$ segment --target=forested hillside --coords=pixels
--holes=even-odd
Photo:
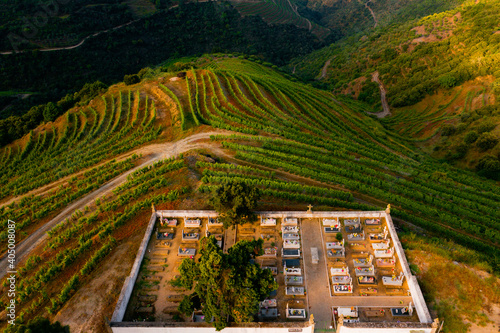
[[[435,141],[429,141],[426,145],[436,157],[445,158],[449,161],[460,161],[460,165],[482,169],[481,158],[491,155],[496,160],[499,150],[495,147],[498,140],[498,98],[500,94],[500,0],[486,0],[478,2],[467,2],[455,9],[398,25],[377,29],[373,33],[344,40],[299,59],[293,61],[289,68],[306,80],[318,79],[325,63],[329,61],[317,85],[332,90],[336,93],[346,94],[369,104],[377,111],[381,110],[381,102],[378,84],[372,81],[372,76],[376,71],[387,90],[388,103],[393,109],[393,116],[383,120],[384,124],[407,138],[422,142],[440,135]],[[470,137],[464,142],[466,135],[471,131],[485,136],[486,144],[472,145],[478,138]],[[495,161],[488,157],[488,163],[494,170],[500,170]]]
[[[358,0],[354,1],[348,0],[310,0],[306,1],[295,1],[299,8],[299,12],[305,17],[322,26],[329,28],[332,33],[338,36],[348,37],[361,32],[366,32],[376,27],[383,27],[401,23],[451,9],[465,1],[463,0],[448,0],[444,1],[428,0]]]
[[[138,72],[143,67],[159,64],[171,57],[176,57],[214,52],[240,52],[257,56],[266,61],[270,61],[278,65],[284,65],[293,57],[309,53],[321,45],[318,39],[308,31],[292,25],[268,25],[259,16],[243,17],[227,3],[220,4],[211,2],[187,4],[149,16],[124,27],[89,39],[81,46],[75,49],[51,52],[29,52],[7,55],[0,55],[0,91],[27,91],[32,94],[33,100],[21,100],[21,104],[12,106],[9,113],[25,117],[14,117],[0,122],[0,145],[5,144],[27,133],[43,120],[42,109],[33,109],[28,113],[26,107],[42,102],[55,102],[71,91],[82,89],[85,83],[100,80],[107,85],[122,80],[124,75]]]

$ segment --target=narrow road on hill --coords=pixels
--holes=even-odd
[[[148,155],[148,159],[138,166],[124,173],[103,185],[98,189],[88,194],[67,206],[64,210],[55,217],[46,223],[28,237],[16,245],[16,262],[18,263],[26,259],[31,252],[48,238],[47,232],[73,214],[77,210],[83,210],[85,206],[95,201],[95,199],[112,192],[112,190],[126,181],[128,176],[137,170],[161,160],[170,158],[193,149],[209,148],[214,144],[199,142],[196,141],[209,139],[211,135],[233,133],[228,131],[211,131],[202,133],[195,134],[178,141],[172,142],[153,144],[136,149],[124,155],[137,154]],[[8,265],[6,254],[4,254],[0,260],[0,280],[6,274]]]
[[[378,23],[377,19],[374,12],[368,5],[372,0],[369,0],[365,3],[362,2],[362,0],[358,0],[358,2],[366,7],[370,12],[374,20],[375,24],[374,23],[374,28],[377,27]]]
[[[319,78],[320,80],[326,77],[327,71],[327,69],[331,62],[331,59],[330,59],[326,61],[322,69],[321,74]]]
[[[375,22],[374,27],[374,28],[377,27],[378,23],[378,22],[373,10],[368,6],[368,2],[369,3],[373,0],[370,0],[365,3],[365,7],[369,10]]]
[[[376,82],[379,86],[381,95],[381,101],[383,109],[383,112],[374,113],[368,112],[367,113],[372,115],[376,115],[379,118],[383,118],[389,115],[391,115],[390,109],[387,101],[386,94],[386,90],[383,84],[379,79],[379,73],[380,72],[376,71],[372,74],[372,82]]]
[[[104,33],[124,27],[129,25],[140,20],[141,19],[137,19],[121,25],[105,30],[97,32],[84,38],[78,43],[72,46],[64,47],[43,48],[39,49],[34,49],[18,51],[8,51],[0,52],[0,54],[5,55],[16,54],[35,51],[47,52],[51,51],[68,50],[76,48],[82,45],[90,38],[97,36],[102,33]]]
[[[298,12],[297,7],[294,7],[291,2],[290,0],[287,0],[290,6],[294,12],[297,16],[302,17]],[[311,31],[312,29],[312,25],[309,19],[305,18],[304,18],[308,23],[308,30]]]

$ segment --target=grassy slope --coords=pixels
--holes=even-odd
[[[451,242],[442,241],[434,237],[431,241],[427,238],[410,233],[404,233],[400,238],[413,271],[416,274],[432,313],[445,320],[444,332],[467,332],[473,323],[484,330],[492,332],[496,330],[497,320],[497,308],[500,295],[500,284],[498,279],[484,272],[485,263],[478,260],[476,252]]]
[[[89,173],[65,180],[73,192],[78,188],[99,187],[106,177],[114,177],[115,165],[93,169],[95,164],[113,157],[117,152],[99,145],[99,137],[90,134],[108,130],[111,136],[134,124],[120,142],[163,125],[163,133],[155,140],[171,140],[186,132],[217,127],[239,132],[245,135],[214,137],[210,152],[222,159],[253,167],[244,169],[229,168],[225,165],[194,165],[191,159],[164,162],[135,173],[124,186],[75,213],[70,221],[55,229],[37,254],[19,267],[19,309],[28,318],[36,314],[54,313],[66,306],[77,289],[88,284],[90,274],[99,263],[109,257],[116,239],[119,247],[128,241],[134,230],[142,230],[135,220],[145,223],[151,203],[168,208],[205,208],[206,191],[230,178],[237,177],[261,188],[263,192],[261,207],[288,208],[311,203],[325,209],[380,209],[389,203],[393,206],[392,214],[443,238],[451,238],[478,250],[477,259],[483,261],[488,260],[488,270],[498,270],[498,221],[496,184],[452,168],[445,167],[418,153],[409,145],[362,112],[363,106],[348,99],[336,101],[331,94],[291,81],[274,70],[245,60],[216,58],[202,69],[188,71],[187,79],[170,81],[167,73],[132,87],[115,86],[85,107],[71,111],[56,122],[57,136],[45,134],[50,126],[36,129],[31,138],[25,137],[3,151],[2,175],[8,170],[13,176],[3,179],[4,197],[27,192],[29,184],[53,183],[61,177],[85,170]],[[35,217],[29,208],[33,202],[49,201],[35,210],[48,209],[48,214],[56,214],[67,204],[87,192],[71,197],[61,188],[37,197],[18,199],[0,212],[5,218],[16,214],[16,220],[26,221],[25,228],[18,231],[27,235],[33,231],[33,225],[42,225],[48,217]],[[86,154],[97,154],[91,165],[81,164]],[[120,165],[120,172],[130,169],[136,162],[132,160]],[[45,164],[58,166],[59,170],[38,172]],[[124,152],[146,142],[121,145]],[[95,265],[85,268],[85,262],[95,255]],[[103,295],[112,305],[117,293]],[[44,286],[35,282],[44,279],[52,281]],[[24,179],[22,175],[32,172],[32,178]],[[153,100],[158,116],[153,118]],[[90,106],[96,110],[97,116],[91,115]],[[109,317],[111,308],[103,309]],[[57,258],[58,264],[51,262],[50,258]],[[62,204],[55,205],[62,196]],[[29,163],[30,159],[42,163]]]

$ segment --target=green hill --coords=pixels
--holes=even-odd
[[[379,71],[381,81],[387,89],[387,98],[392,110],[392,115],[381,122],[387,127],[410,139],[415,140],[437,158],[444,158],[461,166],[481,169],[481,160],[490,156],[497,157],[500,148],[494,144],[483,148],[463,141],[470,131],[490,132],[494,138],[498,138],[498,131],[494,125],[498,125],[498,98],[500,94],[500,2],[496,0],[487,0],[479,2],[471,1],[448,11],[400,24],[377,29],[372,33],[343,40],[291,62],[288,69],[305,80],[316,80],[315,84],[368,103],[377,111],[381,110],[379,86],[371,80],[374,72]]]
[[[159,11],[147,17],[138,19],[123,27],[93,36],[78,47],[66,50],[48,51],[29,51],[11,54],[0,54],[0,119],[0,133],[0,145],[7,144],[29,132],[44,120],[41,110],[46,106],[37,107],[43,103],[60,101],[62,111],[66,111],[74,91],[82,88],[88,82],[100,81],[107,85],[122,81],[125,75],[138,72],[148,66],[155,66],[170,59],[175,59],[185,56],[197,57],[202,54],[222,52],[250,54],[280,66],[286,64],[291,58],[306,54],[321,46],[320,41],[310,31],[291,25],[269,25],[259,17],[241,17],[238,11],[226,2],[194,2],[180,5],[170,9]],[[22,44],[18,48],[22,50],[26,45]]]
[[[348,0],[309,0],[307,1],[293,1],[297,7],[297,12],[312,22],[329,29],[332,36],[341,37],[348,37],[360,33],[365,33],[372,30],[377,27],[385,27],[406,22],[426,16],[452,9],[466,1],[462,0],[448,0],[444,1],[426,0],[358,0],[354,1]]]
[[[26,136],[0,150],[1,217],[4,225],[0,237],[3,249],[7,243],[7,219],[16,220],[16,242],[38,236],[40,228],[70,207],[64,222],[51,229],[39,248],[29,254],[18,267],[17,304],[18,318],[28,319],[40,314],[55,314],[71,306],[69,301],[78,289],[90,282],[101,262],[111,258],[113,248],[126,246],[135,235],[141,234],[152,203],[161,208],[206,208],[206,197],[212,188],[235,177],[262,190],[260,209],[290,209],[313,204],[315,209],[378,210],[391,204],[391,213],[398,223],[421,230],[441,240],[451,240],[474,250],[474,259],[492,271],[500,272],[500,233],[497,183],[442,164],[424,155],[394,132],[385,128],[364,113],[365,105],[349,98],[342,98],[291,80],[288,75],[250,61],[231,57],[208,57],[199,61],[200,67],[186,71],[186,76],[163,72],[134,85],[117,84],[85,105],[73,108],[54,122],[39,127]],[[2,292],[1,304],[6,304],[8,293]],[[9,286],[4,278],[3,289]]]
[[[237,0],[232,2],[233,6],[244,16],[249,16],[256,15],[262,17],[266,22],[274,24],[292,24],[298,27],[306,29],[312,32],[320,38],[326,38],[330,33],[329,29],[315,22],[310,20],[299,13],[299,7],[296,3],[296,1],[282,0],[244,1]]]

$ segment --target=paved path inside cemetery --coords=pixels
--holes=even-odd
[[[374,297],[358,296],[331,296],[325,251],[324,241],[322,237],[322,231],[319,219],[304,219],[301,224],[301,231],[306,282],[306,290],[308,294],[309,306],[309,314],[314,314],[314,320],[316,324],[315,328],[319,330],[328,329],[333,325],[332,307],[344,306],[349,307],[353,306],[364,307],[400,307],[402,304],[407,305],[412,301],[412,296],[378,296]],[[313,264],[311,256],[311,247],[318,247],[319,260],[319,264]]]
[[[306,278],[306,290],[308,294],[309,304],[309,314],[313,314],[316,324],[315,328],[320,329],[324,329],[328,328],[332,325],[332,321],[330,287],[328,281],[327,268],[321,230],[318,219],[304,219],[301,224],[301,229],[304,263]],[[317,247],[320,260],[318,264],[313,264],[311,256],[311,247]]]

